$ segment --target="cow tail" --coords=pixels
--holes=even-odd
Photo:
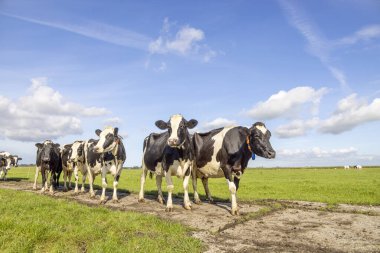
[[[149,178],[152,179],[153,178],[153,174],[150,170],[149,172]]]

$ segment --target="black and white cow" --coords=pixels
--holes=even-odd
[[[48,183],[48,177],[50,174],[50,188],[49,190],[52,194],[53,190],[53,186],[56,190],[59,185],[59,178],[62,171],[62,164],[59,147],[59,144],[54,144],[52,141],[48,140],[43,143],[36,143],[35,146],[37,147],[36,168],[36,173],[34,187],[32,188],[36,188],[36,183],[38,176],[38,172],[41,171],[42,179],[42,186],[41,193],[48,189],[49,184]]]
[[[12,157],[10,153],[5,151],[1,151],[3,152],[0,152],[0,180],[4,180],[5,182],[7,174],[11,167],[12,159]]]
[[[85,161],[90,187],[90,196],[94,198],[95,194],[93,187],[93,183],[96,175],[101,174],[102,178],[102,194],[100,199],[103,204],[105,201],[105,192],[107,184],[106,174],[110,173],[114,176],[113,187],[114,188],[112,200],[114,201],[118,201],[117,190],[118,183],[123,165],[126,159],[126,154],[124,146],[120,136],[118,134],[118,128],[107,127],[102,131],[98,129],[94,132],[101,138],[98,140],[93,140],[93,139],[86,141],[84,148],[85,150]]]
[[[144,141],[144,150],[142,164],[141,187],[139,195],[139,202],[144,202],[144,186],[146,177],[148,170],[156,175],[156,182],[158,190],[158,201],[163,204],[163,197],[161,187],[162,177],[165,176],[167,185],[168,195],[166,210],[171,212],[173,209],[172,198],[172,192],[174,187],[171,176],[175,176],[183,178],[184,198],[184,209],[191,209],[191,203],[188,194],[188,185],[191,174],[193,158],[193,149],[190,136],[188,130],[194,128],[198,122],[193,119],[188,121],[181,115],[172,115],[168,123],[161,120],[156,121],[155,124],[159,129],[168,131],[159,134],[153,133],[148,136]]]
[[[208,178],[216,178],[225,177],[227,181],[231,195],[231,214],[234,215],[238,214],[238,210],[236,198],[236,191],[238,190],[240,178],[244,171],[253,153],[265,158],[275,158],[275,152],[272,147],[269,140],[271,136],[270,132],[263,123],[257,121],[251,128],[241,127],[228,127],[216,129],[206,133],[195,133],[193,136],[193,142],[195,153],[194,169],[192,174],[193,178],[194,198],[196,203],[201,203],[197,191],[197,178],[201,178],[205,189],[206,194],[210,202],[213,202],[208,186]]]
[[[87,174],[87,169],[85,166],[84,145],[84,141],[76,141],[72,144],[65,145],[62,154],[62,160],[64,176],[64,190],[67,190],[66,182],[68,176],[69,180],[69,188],[71,188],[71,179],[72,173],[74,173],[75,181],[75,188],[74,192],[76,193],[80,192],[78,191],[79,171],[80,171],[82,175],[82,181],[81,192],[84,192],[84,186]]]

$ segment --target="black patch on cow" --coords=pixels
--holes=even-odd
[[[165,147],[167,146],[167,141],[169,137],[169,133],[168,132],[165,132],[161,133],[153,133],[148,136],[144,141],[146,144],[146,148],[144,153],[144,157],[143,157],[146,168],[150,170],[151,171],[155,171],[156,167],[158,163],[162,163],[162,161],[164,154]]]
[[[105,140],[103,144],[103,149],[105,149],[109,147],[115,140],[115,136],[111,133],[109,133],[105,136]]]
[[[193,142],[196,161],[195,160],[197,168],[201,168],[211,161],[214,153],[214,143],[215,141],[211,138],[216,135],[223,130],[223,128],[219,128],[205,133],[195,133],[192,138]]]

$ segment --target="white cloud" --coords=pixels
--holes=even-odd
[[[353,147],[349,147],[333,149],[324,149],[320,147],[314,147],[310,149],[279,149],[276,153],[277,159],[295,164],[302,164],[303,167],[306,164],[316,164],[337,165],[354,164],[367,163],[379,158],[379,155],[363,154],[359,153],[357,149]]]
[[[149,49],[150,53],[155,54],[162,54],[173,53],[178,54],[183,56],[190,55],[197,55],[201,57],[204,62],[208,62],[218,54],[209,48],[206,44],[200,44],[205,38],[205,34],[203,30],[192,27],[188,25],[182,26],[176,33],[174,37],[170,31],[173,24],[169,22],[168,18],[165,18],[164,21],[160,36],[149,44]]]
[[[38,24],[82,35],[83,36],[113,44],[128,47],[144,50],[148,50],[148,45],[152,39],[142,34],[119,27],[109,25],[103,23],[86,20],[75,23],[73,22],[68,23],[62,22],[57,22],[25,17],[7,13],[1,12],[0,13],[1,14],[29,22]]]
[[[306,105],[312,104],[311,113],[316,114],[318,111],[318,107],[321,99],[323,95],[327,93],[327,89],[323,88],[316,90],[311,87],[297,87],[287,91],[281,91],[269,97],[269,99],[263,102],[260,102],[247,112],[247,115],[253,118],[260,120],[272,119],[282,117],[287,117],[302,110]]]
[[[357,98],[357,94],[351,94],[351,95],[339,101],[337,106],[337,110],[328,118],[322,121],[319,127],[319,132],[326,133],[339,134],[343,132],[348,131],[358,126],[368,122],[380,120],[380,98],[376,98],[369,104],[365,99],[361,99]]]
[[[48,86],[46,78],[36,78],[32,80],[32,84],[28,90],[27,95],[21,97],[13,101],[0,95],[0,137],[23,141],[40,141],[46,139],[53,139],[67,135],[74,134],[81,134],[82,132],[80,117],[91,117],[104,115],[109,112],[104,108],[88,107],[75,103],[69,102],[57,91]]]
[[[280,138],[290,138],[294,137],[303,136],[307,134],[307,132],[311,130],[317,126],[319,122],[319,118],[312,118],[314,119],[306,120],[295,120],[286,125],[279,126],[275,131],[276,135]]]
[[[204,123],[201,129],[205,131],[206,131],[222,127],[236,126],[237,124],[238,123],[234,120],[230,120],[225,118],[222,118],[220,117],[208,122]]]

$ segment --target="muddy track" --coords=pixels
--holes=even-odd
[[[179,222],[192,228],[192,236],[200,239],[206,246],[206,252],[380,252],[380,207],[342,205],[328,206],[323,203],[296,201],[279,201],[271,200],[252,203],[240,203],[240,216],[233,216],[229,214],[230,203],[218,202],[214,204],[204,203],[200,205],[192,204],[193,209],[188,211],[181,207],[182,199],[173,198],[174,212],[170,213],[165,212],[165,207],[157,202],[154,196],[147,195],[145,203],[138,203],[136,194],[131,194],[127,192],[119,192],[120,202],[107,201],[104,206],[112,209],[133,211],[151,214],[161,218]],[[50,196],[76,201],[90,206],[99,205],[99,198],[91,199],[87,193],[76,195],[72,191],[66,192],[59,191]],[[40,192],[32,190],[32,183],[21,181],[0,182],[0,188],[28,191],[38,194]],[[111,200],[111,192],[107,192],[107,196]],[[98,198],[100,191],[96,192]]]

